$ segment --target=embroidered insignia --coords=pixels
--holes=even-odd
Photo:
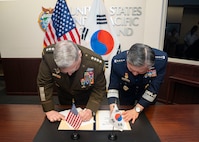
[[[62,77],[60,75],[53,73],[52,72],[52,76],[53,76],[60,79]]]
[[[164,56],[158,56],[158,55],[154,57],[157,59],[163,59],[163,60],[167,58]]]
[[[145,89],[147,89],[149,85],[150,84],[146,84],[145,87]]]
[[[127,74],[126,72],[124,77],[127,79],[128,79],[128,72]]]
[[[52,77],[53,76],[60,79],[62,77],[58,74],[60,74],[60,69],[58,68],[54,68],[54,72],[56,73],[52,73]]]
[[[124,90],[126,91],[130,89],[125,85],[123,87],[123,91]]]
[[[54,68],[55,73],[58,74],[60,73],[60,69],[58,68]]]
[[[125,62],[125,59],[115,59],[114,62],[115,63]]]
[[[127,82],[130,83],[130,80],[127,78],[129,78],[128,73],[125,73],[124,77],[121,78],[122,80]]]

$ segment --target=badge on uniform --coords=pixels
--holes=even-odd
[[[127,82],[130,83],[130,80],[128,79],[129,77],[128,73],[125,73],[124,77],[122,77],[122,80]],[[129,90],[128,86],[126,85],[124,85],[123,88],[124,92],[125,91]]]
[[[84,76],[80,81],[83,89],[84,88],[87,86],[92,86],[90,85],[94,84],[94,69],[92,68],[86,68],[88,69],[84,72]]]
[[[58,68],[54,68],[55,73],[52,73],[52,77],[53,76],[60,79],[62,77],[58,74],[60,74],[60,69]]]
[[[125,73],[124,77],[121,78],[122,80],[128,82],[129,84],[130,80],[127,78],[129,78],[128,73]]]
[[[156,69],[150,69],[145,75],[144,77],[146,78],[149,77],[156,77],[157,75]]]
[[[123,88],[124,92],[125,91],[129,90],[128,86],[124,85]]]

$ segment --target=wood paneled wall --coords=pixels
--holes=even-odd
[[[162,102],[166,102],[166,100],[167,94],[168,94],[170,99],[174,96],[175,96],[174,101],[174,103],[183,104],[195,103],[199,103],[199,88],[188,85],[186,85],[179,83],[175,83],[175,90],[171,92],[173,92],[173,94],[169,94],[168,93],[169,78],[171,76],[179,75],[181,76],[194,78],[199,81],[199,66],[186,64],[170,62],[168,62],[167,67],[167,69],[164,81],[159,92],[158,99],[158,100]],[[172,89],[174,89],[173,87]]]
[[[37,87],[36,80],[38,72],[39,66],[41,59],[37,58],[2,58],[2,63],[6,88],[7,95],[37,95]]]
[[[5,81],[6,85],[6,89],[7,95],[37,95],[37,87],[36,80],[41,59],[39,58],[2,58],[2,62],[4,74]],[[195,77],[199,79],[199,66],[184,64],[178,63],[168,62],[167,67],[167,69],[164,81],[160,89],[158,96],[158,100],[164,103],[166,100],[168,92],[169,76],[175,75],[176,74],[180,74],[186,76],[190,76]],[[199,88],[186,85],[185,85],[178,83],[177,85],[176,83],[175,92],[174,90],[175,95],[174,102],[177,103],[199,103]],[[174,94],[169,94],[171,99]]]

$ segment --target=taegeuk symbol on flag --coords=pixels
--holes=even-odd
[[[115,105],[110,117],[110,121],[109,121],[113,126],[114,127],[120,130],[121,132],[123,130],[124,124],[123,118],[121,113],[118,108],[116,104]]]
[[[113,28],[109,15],[106,10],[103,0],[94,0],[92,4],[91,9],[89,13],[88,18],[82,31],[81,38],[81,45],[82,45],[90,49],[96,53],[102,56],[102,57],[105,61],[106,71],[105,69],[105,74],[107,81],[107,85],[108,83],[110,74],[111,64],[111,60],[113,56],[117,54],[120,50],[120,44],[118,40],[117,36],[114,31]]]

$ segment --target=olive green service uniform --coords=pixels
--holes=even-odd
[[[72,105],[72,99],[74,99],[76,105],[86,105],[86,109],[90,109],[94,112],[97,111],[103,98],[105,97],[106,93],[106,82],[104,72],[104,62],[101,57],[90,50],[86,48],[79,45],[78,46],[82,53],[81,62],[79,69],[70,76],[61,72],[54,61],[53,54],[54,49],[54,45],[46,47],[43,51],[42,60],[40,64],[37,80],[42,107],[45,112],[52,110],[54,110],[53,95],[53,89],[55,84],[57,86],[58,96],[61,105]]]

